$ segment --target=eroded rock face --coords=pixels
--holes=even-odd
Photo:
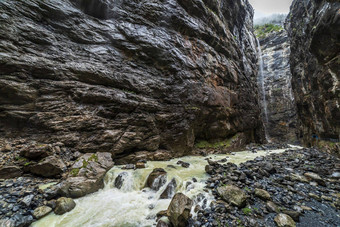
[[[274,32],[265,38],[260,40],[261,47],[263,58],[263,69],[264,83],[267,103],[268,119],[267,129],[270,139],[275,142],[295,142],[297,139],[297,132],[296,126],[297,122],[296,105],[291,85],[292,75],[290,69],[289,59],[290,55],[290,46],[288,40],[287,32],[283,30],[284,31]]]
[[[291,45],[291,60],[292,85],[297,105],[297,109],[299,117],[299,134],[307,145],[313,145],[313,137],[329,140],[330,139],[339,139],[340,129],[340,117],[339,100],[340,90],[339,86],[340,64],[340,47],[339,43],[340,35],[340,18],[339,14],[340,6],[340,1],[313,0],[301,1],[295,0],[292,5],[290,14],[288,15],[287,24]]]
[[[154,151],[160,148],[174,152],[178,157],[190,151],[196,139],[228,138],[239,132],[244,133],[249,141],[262,139],[262,131],[255,78],[257,74],[255,43],[252,31],[252,8],[246,0],[198,1],[187,0],[183,1],[91,0],[35,0],[22,2],[6,0],[0,2],[0,135],[11,138],[20,135],[48,143],[59,141],[84,153],[98,151],[111,152],[120,157],[138,151]]]

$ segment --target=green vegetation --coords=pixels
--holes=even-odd
[[[98,162],[98,158],[96,154],[92,154],[90,158],[89,157],[88,161],[93,161]]]
[[[225,140],[219,141],[212,143],[205,140],[198,141],[195,145],[196,148],[203,149],[211,148],[215,149],[226,148],[231,146],[233,140],[239,136],[237,134],[231,138]]]
[[[186,111],[187,110],[191,110],[198,111],[201,109],[199,107],[188,105],[189,106],[185,106]]]
[[[76,177],[78,174],[80,170],[78,169],[80,168],[75,168],[71,170],[70,173],[73,177]]]
[[[259,38],[265,38],[269,33],[273,32],[277,32],[283,30],[283,27],[279,25],[271,24],[267,24],[263,25],[258,25],[254,26],[255,31],[255,35]]]
[[[252,212],[252,209],[247,207],[245,208],[243,208],[242,211],[245,215],[249,216]]]
[[[27,162],[23,165],[26,166],[27,166],[33,163],[31,162]]]
[[[252,190],[247,187],[245,187],[244,190],[248,192],[252,192],[250,191]]]
[[[25,157],[17,156],[15,158],[16,161],[27,161],[27,159]]]

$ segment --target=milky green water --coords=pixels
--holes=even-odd
[[[72,211],[62,215],[56,215],[53,213],[38,221],[32,224],[33,227],[125,227],[152,226],[156,223],[155,218],[157,213],[162,210],[166,210],[171,200],[167,199],[160,200],[159,197],[165,188],[167,184],[162,187],[158,192],[153,191],[149,189],[143,189],[147,178],[154,168],[164,168],[167,172],[167,179],[168,183],[174,177],[177,182],[177,187],[176,192],[181,192],[194,200],[196,204],[202,205],[202,201],[198,202],[196,198],[199,193],[203,194],[207,200],[207,205],[214,199],[210,192],[204,192],[205,182],[209,176],[205,172],[205,167],[207,164],[206,158],[216,161],[227,158],[229,162],[237,164],[254,159],[259,156],[264,156],[270,153],[262,150],[255,154],[244,150],[244,152],[238,152],[233,155],[211,155],[207,157],[195,156],[189,156],[167,161],[148,161],[145,169],[129,170],[122,170],[120,165],[113,167],[106,175],[104,181],[105,185],[103,189],[97,192],[75,200],[77,205]],[[118,189],[114,187],[114,180],[120,172],[127,172],[122,188]],[[184,168],[176,164],[178,160],[180,160],[190,163],[190,168]],[[273,153],[280,153],[286,150],[284,149],[270,151]],[[193,183],[187,189],[186,186],[188,181]],[[166,165],[174,165],[176,169],[168,167]],[[197,178],[198,182],[191,182],[193,178]]]

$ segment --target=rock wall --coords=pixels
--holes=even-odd
[[[82,152],[110,152],[119,157],[139,151],[169,150],[178,156],[186,153],[193,148],[195,141],[230,138],[239,133],[243,135],[243,142],[260,141],[263,137],[256,83],[257,63],[255,40],[252,31],[253,10],[247,0],[221,0],[217,1],[199,0],[142,0],[38,0],[22,1],[2,0],[0,7],[0,137],[5,138],[21,138],[47,143],[61,142],[66,146]]]
[[[288,41],[287,32],[283,30],[284,31],[275,32],[260,40],[261,50],[262,49],[264,82],[266,95],[268,118],[267,130],[270,140],[274,142],[297,142],[296,123],[297,119],[296,110],[296,106],[291,85],[292,76],[290,70],[289,58],[290,54],[290,47]]]
[[[293,89],[297,105],[297,109],[299,117],[299,132],[300,136],[307,145],[312,145],[314,136],[325,140],[331,140],[335,141],[339,139],[340,131],[340,114],[339,103],[340,91],[339,87],[340,65],[340,1],[308,0],[301,1],[295,0],[291,7],[291,11],[287,19],[287,27],[289,34],[291,46],[291,71],[293,76],[292,81]]]

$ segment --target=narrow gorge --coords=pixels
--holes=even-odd
[[[336,0],[293,0],[286,18],[254,25],[254,1],[242,0],[34,0],[28,1],[0,0],[0,227],[46,227],[115,226],[120,227],[155,226],[159,227],[196,226],[340,226],[340,113],[339,109],[340,45],[340,2]]]

